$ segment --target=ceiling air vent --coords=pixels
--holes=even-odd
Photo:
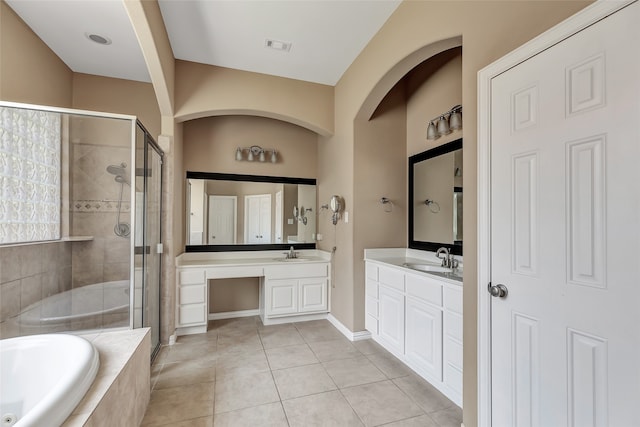
[[[272,49],[280,51],[289,52],[291,48],[291,43],[270,39],[266,39],[265,42],[265,46]]]

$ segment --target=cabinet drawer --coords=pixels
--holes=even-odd
[[[365,319],[365,329],[372,333],[373,335],[377,335],[378,333],[378,319],[377,319],[372,316],[368,314],[366,314]]]
[[[406,294],[426,301],[438,306],[442,306],[442,284],[436,280],[424,277],[407,274],[406,277]]]
[[[374,281],[378,281],[378,266],[374,264],[368,262],[367,264],[366,262],[366,278]]]
[[[200,269],[190,269],[188,270],[184,270],[179,272],[179,285],[201,284],[205,283],[205,271]]]
[[[394,269],[387,268],[383,267],[379,267],[378,274],[379,278],[379,282],[388,286],[399,290],[404,292],[405,286],[405,274],[401,271]]]
[[[198,303],[202,304],[206,303],[206,285],[194,285],[190,286],[179,286],[179,295],[178,304],[191,304]]]
[[[463,323],[462,316],[456,313],[450,312],[446,312],[445,319],[445,334],[461,342],[463,341]]]
[[[450,338],[445,339],[445,359],[447,363],[451,364],[462,371],[463,361],[463,347],[461,343]]]
[[[315,264],[295,265],[290,264],[279,266],[269,266],[264,269],[265,276],[269,279],[283,279],[294,278],[317,277],[324,277],[328,276],[328,263],[313,263]]]
[[[378,318],[378,300],[367,296],[366,299],[366,313],[376,318]]]
[[[200,324],[207,324],[206,304],[191,304],[189,305],[181,305],[178,310],[179,322],[181,326],[187,325]]]
[[[367,278],[365,286],[366,284],[365,295],[368,297],[372,297],[370,298],[378,299],[378,283]]]
[[[444,305],[446,309],[461,314],[463,313],[462,302],[462,290],[460,289],[446,286],[444,289]]]
[[[260,277],[264,275],[264,267],[260,266],[249,266],[235,267],[237,266],[220,267],[208,268],[208,277],[212,279],[237,278],[244,277]]]

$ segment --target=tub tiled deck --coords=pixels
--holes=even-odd
[[[62,427],[99,426],[138,426],[143,418],[149,401],[150,391],[150,337],[148,328],[131,330],[102,332],[94,334],[79,334],[93,343],[99,352],[100,366],[98,373],[91,387],[83,399]]]

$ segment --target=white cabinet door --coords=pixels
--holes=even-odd
[[[299,279],[299,312],[304,312],[327,311],[327,282],[326,278],[308,278],[308,279]]]
[[[442,311],[438,308],[412,298],[406,298],[406,328],[405,357],[419,369],[438,381],[442,381]]]
[[[379,338],[385,342],[391,351],[401,354],[404,352],[404,330],[405,326],[404,322],[405,318],[404,297],[402,293],[385,286],[379,286]]]
[[[289,280],[271,280],[267,281],[267,302],[266,306],[268,315],[280,315],[297,313],[298,309],[298,280],[293,279]]]

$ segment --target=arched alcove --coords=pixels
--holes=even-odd
[[[363,102],[354,119],[353,203],[354,217],[358,218],[353,227],[353,263],[358,266],[364,248],[387,247],[407,247],[407,184],[407,162],[408,156],[448,141],[446,137],[440,138],[436,144],[428,144],[424,135],[428,120],[462,102],[462,68],[461,37],[453,37],[424,46],[404,58],[395,65],[377,82]],[[449,89],[454,88],[454,94],[432,103],[425,94],[443,82],[441,74],[453,71],[452,78],[445,78]],[[354,268],[354,301],[364,301],[364,268]],[[356,331],[364,327],[364,304],[356,303],[354,317]],[[393,201],[393,212],[387,212],[379,202],[383,196]],[[459,131],[451,137],[461,138],[463,132]],[[429,86],[427,82],[433,78],[438,82]],[[426,106],[421,104],[428,103],[433,105]],[[412,138],[410,145],[407,138]]]
[[[321,136],[331,136],[331,131],[311,122],[289,115],[281,114],[273,111],[269,111],[252,109],[228,109],[206,110],[200,111],[185,115],[175,117],[178,122],[182,122],[209,117],[226,116],[249,116],[273,119],[292,124],[309,130]]]

